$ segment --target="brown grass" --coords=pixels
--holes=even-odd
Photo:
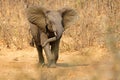
[[[120,76],[119,73],[120,71],[118,67],[120,62],[119,54],[120,36],[119,37],[120,31],[120,0],[0,0],[0,50],[4,47],[6,47],[14,49],[23,49],[29,46],[29,42],[31,38],[29,32],[29,24],[26,17],[26,8],[31,5],[40,5],[48,9],[60,9],[64,7],[68,7],[72,8],[76,10],[79,16],[78,18],[79,18],[77,22],[64,32],[64,34],[61,41],[60,48],[60,52],[73,51],[81,51],[79,52],[83,54],[89,56],[89,50],[86,52],[84,52],[88,50],[85,49],[91,47],[95,47],[96,49],[92,48],[94,49],[96,53],[98,48],[100,50],[102,49],[100,48],[109,50],[110,53],[114,55],[115,61],[112,63],[114,64],[115,80],[119,80],[119,78],[117,79],[118,76]],[[90,53],[94,52],[90,49],[91,52]],[[95,78],[94,80],[99,80]],[[96,60],[96,59],[92,59],[94,60]]]
[[[65,7],[69,7],[75,9],[79,15],[79,17],[78,21],[67,30],[65,32],[62,39],[61,44],[62,45],[60,46],[64,45],[63,49],[62,46],[61,49],[61,51],[78,50],[84,47],[92,46],[96,46],[105,47],[105,36],[107,31],[107,27],[112,27],[115,29],[113,33],[115,34],[117,38],[116,40],[119,41],[119,35],[120,27],[119,29],[120,21],[120,10],[119,12],[120,6],[120,1],[118,0],[76,0],[62,0],[64,1],[58,0],[43,0],[45,1],[39,0],[29,0],[10,0],[12,1],[6,0],[1,0],[0,3],[1,3],[0,12],[0,42],[3,42],[7,47],[14,48],[21,48],[21,49],[27,46],[30,39],[28,28],[29,30],[29,24],[26,18],[26,13],[25,11],[28,6],[33,5],[40,5],[46,8],[51,9],[59,9]],[[64,40],[68,38],[69,38],[69,40],[69,41]],[[70,41],[71,43],[69,44],[67,43]]]

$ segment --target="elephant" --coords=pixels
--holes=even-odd
[[[33,47],[34,43],[36,47],[38,52],[39,59],[39,63],[42,65],[44,65],[45,64],[43,55],[43,51],[42,51],[43,49],[47,58],[48,63],[48,67],[56,67],[56,65],[59,55],[59,48],[60,40],[64,31],[68,28],[69,28],[71,22],[72,24],[77,17],[77,14],[75,10],[68,8],[63,8],[59,10],[47,10],[47,9],[40,6],[32,6],[27,9],[27,17],[30,24],[30,30],[33,38],[32,39],[31,44]]]

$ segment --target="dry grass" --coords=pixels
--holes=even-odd
[[[65,45],[63,46],[65,47],[61,47],[61,51],[68,51],[79,50],[82,48],[92,46],[98,46],[105,47],[105,36],[107,33],[107,27],[112,27],[115,29],[113,33],[115,34],[117,38],[116,40],[119,41],[119,37],[120,27],[119,29],[120,23],[120,4],[119,6],[120,2],[119,0],[78,0],[55,0],[57,1],[51,0],[34,0],[28,1],[30,0],[15,0],[17,1],[11,0],[13,1],[5,0],[1,0],[0,3],[1,3],[0,12],[0,38],[1,40],[0,41],[4,43],[7,47],[14,48],[21,48],[21,49],[27,46],[30,39],[29,33],[28,28],[29,30],[29,25],[27,20],[26,17],[25,8],[26,10],[27,6],[34,5],[40,5],[48,9],[59,9],[65,7],[70,7],[76,10],[79,16],[79,17],[78,21],[67,30],[66,30],[64,34],[61,42],[61,46]],[[64,41],[68,38],[71,39],[68,41]],[[68,42],[71,41],[71,42],[69,45]]]
[[[120,0],[0,0],[0,50],[4,47],[6,47],[14,49],[23,49],[29,46],[30,37],[29,30],[29,24],[26,18],[26,8],[31,5],[40,5],[48,9],[59,9],[64,7],[68,7],[72,8],[76,10],[79,16],[79,18],[75,24],[65,31],[61,41],[60,48],[60,52],[73,51],[79,51],[81,56],[82,55],[87,56],[86,59],[88,58],[93,60],[94,61],[98,59],[99,60],[98,56],[100,56],[101,55],[97,55],[97,59],[95,59],[96,56],[93,57],[95,58],[88,56],[91,54],[100,54],[98,50],[98,53],[97,50],[105,49],[109,51],[110,54],[113,54],[115,59],[114,60],[113,65],[114,63],[115,80],[119,80],[119,78],[117,79],[118,76],[120,71],[118,67],[120,66],[119,64],[120,62],[119,54],[120,40],[120,35],[119,37],[120,31]],[[90,48],[91,46],[95,48]],[[99,80],[95,78],[94,80]],[[82,60],[85,61],[85,59]]]

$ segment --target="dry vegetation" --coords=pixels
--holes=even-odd
[[[98,59],[107,54],[102,54],[100,53],[105,53],[106,49],[109,53],[110,56],[111,54],[115,58],[111,64],[115,64],[112,66],[114,71],[112,72],[114,75],[114,79],[106,79],[95,77],[91,79],[81,79],[84,80],[120,80],[120,68],[119,70],[120,64],[120,58],[119,54],[120,42],[120,0],[0,0],[0,50],[1,50],[5,47],[12,49],[24,49],[28,47],[29,47],[29,42],[31,38],[29,32],[29,24],[26,17],[26,8],[30,6],[31,5],[39,5],[44,7],[48,9],[59,9],[65,7],[70,7],[76,10],[79,16],[77,22],[64,32],[64,34],[62,38],[60,48],[60,52],[63,53],[67,51],[70,52],[78,51],[80,56],[81,55],[82,55],[81,60],[84,61],[88,60],[89,63],[89,59],[94,61],[96,62],[103,59]],[[60,79],[56,78],[54,79],[63,80],[69,80],[67,79]],[[102,73],[101,69],[99,73]],[[75,80],[81,80],[76,78]],[[27,79],[30,80],[35,80],[33,79]],[[49,80],[47,79],[42,79],[45,80]],[[100,55],[95,55],[98,54]]]
[[[68,30],[65,31],[61,44],[64,47],[61,47],[61,51],[72,50],[78,50],[85,47],[94,46],[105,47],[105,37],[107,33],[107,29],[108,27],[112,28],[112,33],[114,33],[116,38],[117,42],[119,41],[119,37],[120,27],[119,29],[120,21],[120,1],[118,0],[54,0],[43,0],[45,1],[39,0],[1,0],[0,3],[0,44],[3,45],[1,44],[5,45],[10,48],[18,48],[22,49],[26,47],[27,46],[30,39],[29,32],[29,26],[28,22],[26,18],[26,8],[31,5],[40,5],[49,9],[59,9],[65,7],[70,7],[76,10],[77,11],[79,16],[76,24],[72,25],[71,26]],[[67,43],[70,42],[69,44]]]

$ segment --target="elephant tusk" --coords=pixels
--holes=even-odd
[[[54,35],[57,36],[57,34],[58,33],[54,32]]]

